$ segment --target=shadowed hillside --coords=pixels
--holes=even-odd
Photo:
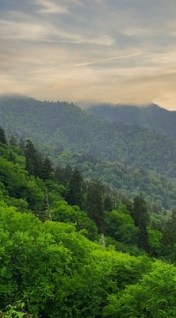
[[[124,105],[119,104],[115,105],[109,104],[99,104],[101,105],[96,105],[89,108],[89,113],[93,114],[98,118],[109,120],[113,122],[120,122],[127,123],[132,125],[135,124],[163,133],[171,137],[176,137],[176,111],[168,111],[154,104],[146,105],[146,106]]]

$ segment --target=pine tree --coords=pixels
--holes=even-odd
[[[7,142],[4,130],[3,131],[2,127],[0,127],[0,143],[7,144]]]
[[[80,207],[82,207],[83,199],[83,179],[81,174],[79,170],[75,169],[73,172],[68,186],[68,190],[66,198],[67,202],[71,205],[77,205]]]
[[[43,161],[41,169],[40,176],[43,180],[49,179],[51,178],[53,173],[53,169],[51,160],[47,157],[43,160]]]
[[[27,140],[25,148],[25,153],[26,165],[26,169],[29,173],[30,174],[36,176],[41,177],[42,161],[42,159],[39,153],[36,149],[33,144],[30,140]]]
[[[56,182],[63,183],[64,185],[64,179],[65,181],[64,176],[64,170],[65,172],[64,168],[63,168],[59,165],[58,164],[54,170],[54,178]]]
[[[73,170],[72,172],[72,167],[68,164],[65,166],[63,180],[65,185],[67,185],[68,181],[69,183],[72,175]]]
[[[94,221],[98,228],[100,232],[102,231],[103,227],[104,219],[103,200],[103,185],[98,181],[97,180],[90,182],[90,183],[88,187],[87,204],[87,211],[90,218]]]
[[[103,207],[104,205],[104,210],[107,211],[107,212],[112,210],[113,208],[113,203],[111,197],[107,195],[104,200]]]
[[[176,208],[175,206],[172,210],[172,214],[171,217],[167,223],[166,230],[165,228],[164,238],[165,244],[170,245],[176,244]]]
[[[134,198],[134,202],[133,211],[132,215],[134,220],[135,225],[138,226],[139,230],[138,235],[138,246],[143,249],[147,251],[149,251],[149,240],[147,231],[147,227],[149,223],[149,216],[148,214],[146,202],[142,193]]]

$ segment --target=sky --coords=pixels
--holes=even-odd
[[[59,100],[72,101],[78,104],[101,102],[137,104],[156,103],[167,109],[176,109],[176,0],[60,0],[0,0],[0,94],[17,93],[43,100]]]

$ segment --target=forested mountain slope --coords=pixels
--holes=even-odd
[[[134,196],[137,192],[142,191],[146,194],[148,200],[156,206],[159,211],[162,207],[169,209],[176,205],[176,144],[175,140],[167,136],[139,126],[140,125],[132,125],[99,119],[76,106],[65,102],[40,102],[28,97],[11,96],[11,97],[0,97],[0,121],[2,125],[8,131],[9,135],[16,135],[18,138],[31,139],[48,155],[57,163],[64,165],[68,163],[78,167],[88,179],[96,177],[110,186],[120,190],[125,197]]]
[[[35,318],[44,317],[53,318],[64,317],[87,318],[116,317],[173,318],[176,314],[175,300],[176,294],[175,282],[176,276],[176,269],[174,264],[176,259],[176,219],[174,210],[169,219],[152,221],[148,213],[145,198],[141,195],[136,196],[133,202],[124,205],[120,202],[114,207],[108,203],[107,198],[101,184],[96,181],[92,181],[88,184],[84,182],[78,170],[55,167],[49,159],[40,154],[29,139],[25,144],[22,152],[17,146],[8,146],[4,131],[0,128],[0,240],[1,244],[0,253],[1,262],[0,279],[0,316],[4,318]],[[85,212],[80,207],[81,205],[85,207]],[[168,259],[170,264],[165,263]]]
[[[129,105],[123,105],[119,104],[115,105],[109,104],[101,104],[92,106],[88,109],[90,113],[94,115],[98,118],[109,120],[113,122],[120,122],[127,123],[133,125],[135,124],[140,126],[154,130],[171,137],[176,137],[176,111],[169,111],[158,106],[154,104],[145,105],[141,106]]]
[[[14,133],[20,134],[25,137],[29,136],[41,143],[47,144],[56,153],[63,149],[69,149],[73,151],[80,151],[96,157],[98,159],[123,161],[128,165],[149,169],[171,176],[176,176],[176,142],[164,136],[136,125],[129,125],[121,123],[112,123],[97,119],[79,108],[71,104],[59,102],[57,103],[37,101],[31,98],[7,98],[0,98],[0,120],[2,125]]]

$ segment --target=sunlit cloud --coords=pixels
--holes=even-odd
[[[126,55],[122,55],[114,57],[109,57],[101,59],[95,60],[91,62],[87,62],[76,64],[75,66],[79,67],[84,66],[89,66],[94,65],[101,64],[105,63],[109,61],[114,61],[120,59],[126,59],[130,57],[133,57],[141,55],[141,53],[139,52],[135,52],[137,53],[133,53]]]
[[[166,107],[176,108],[176,94],[175,90],[176,70],[176,50],[175,37],[176,21],[175,17],[176,5],[175,0],[151,0],[145,1],[137,0],[133,1],[129,0],[124,1],[118,0],[35,0],[27,2],[20,0],[7,0],[0,3],[0,68],[1,72],[0,81],[0,93],[14,92],[33,96],[42,99],[59,99],[78,102],[108,102],[141,103],[155,101]]]

